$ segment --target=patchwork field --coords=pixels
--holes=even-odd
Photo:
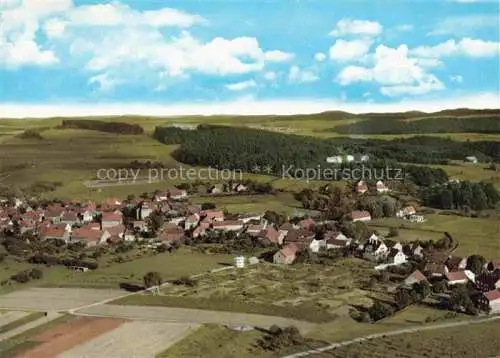
[[[439,239],[443,236],[442,232],[448,232],[460,244],[455,253],[465,255],[479,254],[489,258],[495,258],[500,256],[500,222],[492,218],[473,218],[450,215],[428,214],[430,215],[424,215],[427,221],[423,223],[411,223],[407,221],[395,218],[388,218],[375,220],[370,223],[370,226],[384,234],[391,227],[399,227],[399,236],[393,239],[406,240],[406,241],[420,239],[420,240]]]
[[[344,315],[347,304],[369,304],[371,300],[366,292],[359,289],[359,280],[370,275],[372,268],[369,264],[360,260],[340,260],[332,266],[301,265],[285,266],[262,264],[242,269],[233,269],[204,276],[198,279],[195,287],[172,285],[164,286],[161,296],[151,296],[137,295],[123,298],[115,303],[119,304],[152,305],[162,305],[167,306],[274,315],[315,322],[333,321],[337,316],[338,310]]]
[[[195,329],[195,325],[176,323],[142,322],[137,321],[121,323],[117,328],[107,331],[100,335],[86,341],[58,355],[61,358],[88,357],[105,357],[109,358],[136,357],[152,358],[172,345]]]

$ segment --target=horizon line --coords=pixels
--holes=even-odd
[[[500,109],[500,95],[493,93],[485,93],[476,95],[442,99],[436,98],[425,100],[411,100],[389,103],[357,102],[346,102],[326,99],[310,100],[299,99],[271,100],[241,100],[206,103],[201,102],[168,104],[146,103],[125,103],[121,102],[103,103],[81,102],[77,103],[51,104],[0,103],[0,119],[47,118],[62,117],[137,116],[166,117],[195,116],[242,116],[265,115],[296,115],[317,114],[335,111],[342,111],[354,114],[379,113],[396,113],[417,111],[427,113],[438,112],[443,110],[460,109],[469,109],[473,110],[486,109]]]

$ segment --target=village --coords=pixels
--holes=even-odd
[[[298,262],[315,262],[322,258],[330,259],[352,257],[361,259],[371,265],[374,273],[367,286],[373,286],[373,277],[387,287],[389,273],[403,272],[404,276],[390,289],[386,287],[386,291],[396,292],[395,299],[402,307],[414,301],[406,296],[425,286],[426,294],[432,293],[439,302],[437,306],[471,314],[486,313],[491,314],[500,313],[500,260],[493,258],[483,258],[473,252],[466,257],[454,255],[453,249],[456,244],[447,232],[439,242],[396,241],[373,230],[366,230],[366,226],[372,219],[370,212],[359,210],[350,212],[345,219],[348,225],[364,228],[360,237],[352,237],[338,222],[305,216],[289,218],[270,212],[247,214],[225,212],[209,203],[198,205],[190,203],[188,190],[173,188],[137,198],[130,196],[126,199],[110,198],[99,204],[92,202],[47,202],[42,205],[30,206],[29,202],[20,198],[5,198],[1,200],[0,219],[0,231],[28,241],[35,236],[43,242],[57,242],[61,245],[88,247],[115,246],[121,243],[138,243],[152,250],[170,250],[185,244],[216,243],[241,242],[230,247],[227,252],[233,254],[235,266],[241,268],[248,264],[254,265],[261,261],[280,266],[294,265]],[[223,185],[209,187],[208,195],[243,195],[250,189],[247,183],[227,183]],[[386,194],[391,190],[380,180],[371,188],[361,180],[353,187],[357,195],[367,195],[370,189],[374,195]],[[399,220],[420,223],[426,219],[411,205],[399,209],[394,216]],[[85,271],[96,269],[91,264],[70,262],[66,264],[72,270]],[[266,259],[258,255],[259,251],[267,251]]]

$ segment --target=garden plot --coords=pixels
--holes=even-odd
[[[358,272],[354,272],[341,264],[329,266],[303,265],[282,266],[267,264],[256,265],[241,269],[233,269],[208,275],[198,279],[196,285],[192,287],[185,285],[169,285],[163,288],[162,294],[169,296],[197,298],[206,300],[230,298],[234,300],[259,304],[270,304],[285,307],[307,305],[316,305],[333,310],[343,305],[359,301],[363,303],[366,293],[358,288],[361,275],[369,275],[370,268],[363,264]]]

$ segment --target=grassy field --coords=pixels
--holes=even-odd
[[[389,227],[399,227],[399,235],[396,239],[407,241],[419,239],[424,240],[441,238],[443,232],[448,232],[460,244],[455,253],[465,255],[479,254],[489,258],[493,258],[500,257],[500,243],[498,239],[500,236],[500,222],[494,219],[464,217],[452,215],[448,215],[431,214],[429,215],[424,215],[427,221],[423,223],[413,223],[395,218],[388,218],[375,220],[371,222],[370,226],[374,229],[378,230],[382,233],[386,233]]]
[[[170,285],[163,288],[163,296],[130,296],[118,301],[119,304],[176,306],[188,308],[195,308],[274,315],[315,322],[322,322],[334,320],[340,313],[345,315],[347,306],[351,304],[369,304],[373,301],[368,297],[368,292],[359,289],[359,280],[370,274],[372,269],[370,265],[360,260],[351,259],[340,261],[331,266],[302,265],[284,266],[268,264],[260,264],[256,266],[249,266],[241,270],[237,269],[227,270],[205,276],[197,280],[197,285],[193,287]]]
[[[328,357],[343,358],[380,358],[393,357],[418,358],[422,357],[433,358],[449,357],[458,358],[467,358],[471,357],[482,358],[493,357],[500,354],[500,338],[498,331],[500,325],[497,321],[470,325],[465,327],[454,327],[443,329],[425,331],[397,336],[379,338],[335,349],[315,356],[324,358]]]
[[[205,196],[201,197],[194,197],[190,199],[193,203],[202,204],[200,203],[210,202],[215,204],[218,208],[232,212],[264,213],[267,210],[275,211],[279,213],[285,213],[289,215],[306,212],[306,210],[301,207],[300,202],[295,200],[292,193],[279,193],[275,195],[224,196],[215,196],[209,197]]]
[[[263,357],[261,358],[275,357],[274,354],[263,351],[255,346],[256,341],[263,335],[260,331],[238,332],[216,325],[204,325],[175,345],[157,356],[157,358],[230,358],[236,357],[240,358]]]
[[[7,292],[11,290],[33,286],[66,287],[109,288],[119,288],[120,284],[143,285],[143,275],[150,271],[156,271],[161,273],[164,280],[178,278],[183,276],[201,273],[233,263],[233,257],[229,255],[213,254],[206,254],[194,252],[184,248],[172,253],[164,253],[158,254],[146,253],[137,258],[137,251],[120,255],[126,260],[130,258],[130,261],[121,263],[112,262],[109,254],[98,259],[99,269],[83,272],[75,272],[62,266],[46,267],[8,261],[0,264],[0,279],[5,280],[15,273],[33,267],[40,267],[43,272],[43,278],[26,284],[14,284],[1,287],[0,292]]]

